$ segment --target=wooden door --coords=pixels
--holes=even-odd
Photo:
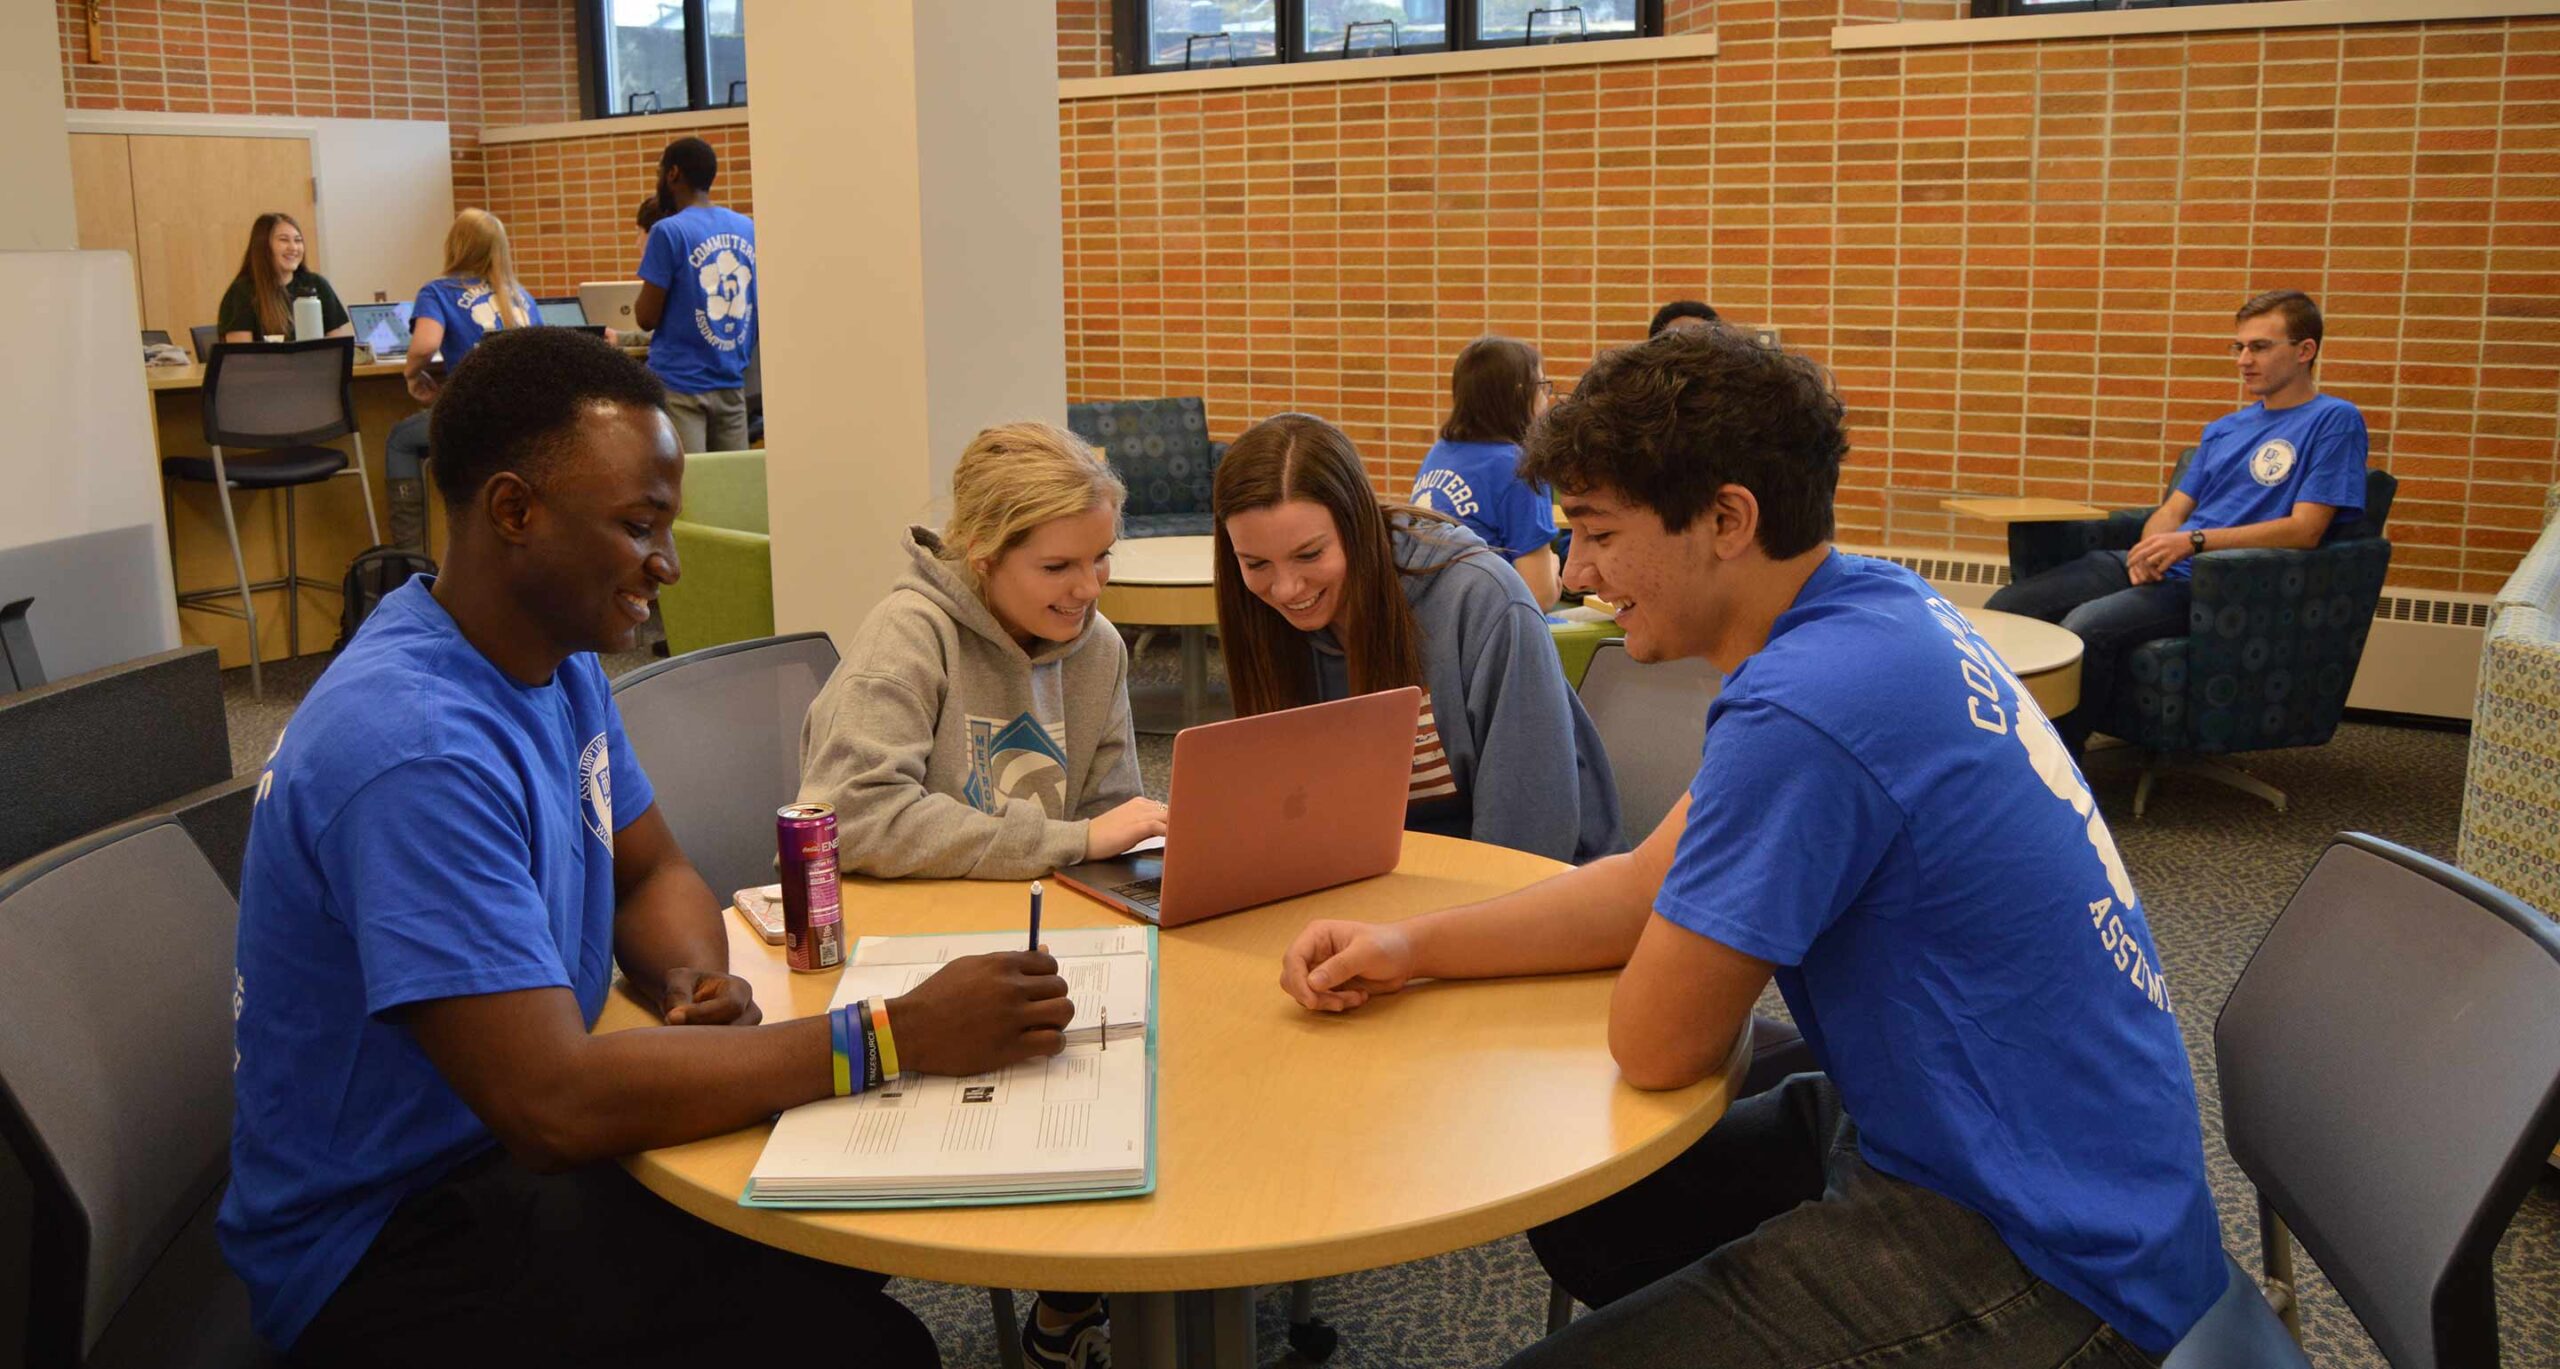
[[[134,260],[139,301],[140,257],[136,228],[128,139],[125,135],[77,134],[70,137],[78,242],[82,250],[120,250]],[[187,345],[183,334],[171,334],[180,347]]]
[[[292,215],[305,230],[311,269],[322,272],[325,246],[316,233],[309,139],[135,134],[128,139],[144,328],[165,329],[183,339],[190,327],[215,323],[222,295],[237,274],[252,223],[261,212],[280,211]]]

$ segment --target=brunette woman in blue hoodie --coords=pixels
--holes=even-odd
[[[1247,715],[1411,685],[1426,691],[1417,731],[1407,829],[1466,838],[1579,863],[1623,849],[1615,786],[1595,728],[1564,678],[1544,614],[1511,565],[1466,528],[1431,511],[1380,502],[1353,443],[1333,425],[1304,414],[1283,414],[1250,428],[1230,447],[1214,479],[1215,591],[1227,675],[1239,713]]]

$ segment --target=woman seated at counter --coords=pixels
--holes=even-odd
[[[353,336],[350,318],[327,279],[305,267],[306,245],[300,225],[288,214],[270,211],[256,218],[242,261],[241,269],[222,299],[217,318],[220,340],[227,343],[253,342],[267,339],[298,340],[292,322],[292,300],[305,295],[316,296],[321,306],[322,332],[328,336]]]

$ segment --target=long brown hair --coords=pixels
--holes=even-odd
[[[494,215],[477,208],[467,208],[458,214],[445,239],[443,274],[448,277],[479,280],[490,289],[496,307],[505,327],[521,327],[529,324],[522,301],[523,290],[513,268],[510,244],[503,223]]]
[[[261,335],[281,335],[287,332],[290,319],[290,301],[286,294],[287,281],[278,274],[270,241],[276,224],[282,223],[293,227],[298,234],[303,232],[300,224],[289,215],[281,212],[267,212],[256,217],[242,262],[241,273],[251,284],[251,299],[259,321]],[[306,234],[306,262],[308,247]]]
[[[1227,525],[1234,515],[1302,499],[1326,509],[1345,553],[1346,573],[1333,631],[1344,651],[1351,693],[1363,694],[1423,683],[1422,636],[1401,585],[1393,545],[1394,525],[1400,520],[1448,521],[1434,513],[1380,501],[1352,441],[1333,425],[1308,414],[1287,413],[1266,420],[1243,433],[1222,458],[1213,485],[1215,598],[1229,686],[1239,714],[1249,716],[1319,701],[1314,659],[1305,635],[1245,586]]]
[[[1486,334],[1467,345],[1456,358],[1451,375],[1452,411],[1439,432],[1442,439],[1453,442],[1522,442],[1535,415],[1541,359],[1534,346],[1506,337]]]

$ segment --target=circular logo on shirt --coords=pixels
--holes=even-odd
[[[484,332],[496,329],[500,321],[500,313],[494,296],[484,296],[470,306],[470,315],[474,323]]]
[[[751,308],[749,289],[754,277],[753,247],[734,235],[720,235],[699,247],[691,258],[704,301],[696,313],[695,325],[705,340],[725,351],[735,349],[744,342]]]
[[[2262,485],[2274,486],[2282,482],[2294,467],[2297,451],[2289,441],[2280,438],[2270,440],[2259,447],[2249,461],[2252,476]]]
[[[605,735],[599,732],[585,747],[579,762],[579,787],[588,826],[593,834],[610,850],[613,844],[612,805],[608,747]]]

